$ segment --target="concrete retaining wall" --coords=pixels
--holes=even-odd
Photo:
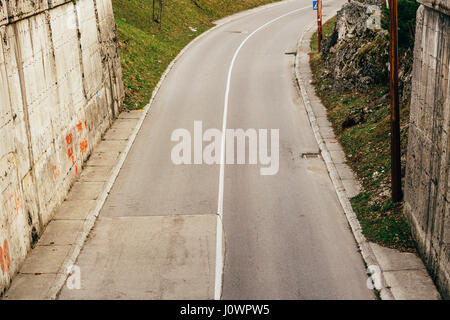
[[[12,276],[18,269],[26,254],[52,216],[53,209],[64,200],[71,185],[91,151],[117,114],[123,99],[123,84],[111,0],[0,0],[0,292],[8,286]]]
[[[417,20],[412,87],[411,116],[410,122],[405,188],[405,211],[412,225],[413,233],[418,244],[419,251],[427,267],[444,298],[450,299],[450,233],[449,202],[450,198],[449,187],[449,149],[450,144],[449,135],[450,91],[449,87],[450,43],[450,0],[419,0],[422,4],[417,13]]]

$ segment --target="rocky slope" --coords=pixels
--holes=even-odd
[[[334,132],[341,143],[346,154],[347,162],[357,174],[363,187],[362,192],[351,200],[354,211],[357,215],[367,239],[387,247],[395,248],[411,252],[415,250],[409,226],[401,208],[402,204],[393,204],[390,195],[390,121],[389,92],[389,34],[385,27],[377,29],[368,28],[367,23],[369,19],[368,7],[372,5],[384,6],[384,0],[353,1],[344,5],[335,18],[324,25],[324,38],[320,55],[315,49],[316,35],[312,41],[311,66],[316,92],[327,109],[327,116],[333,126]],[[403,172],[406,161],[406,150],[409,122],[409,109],[413,48],[409,40],[410,34],[402,39],[399,56],[400,62],[399,76],[401,100],[400,120],[401,124],[401,147]],[[381,26],[385,26],[388,22],[384,13],[381,20]],[[399,2],[407,2],[415,4],[413,0],[399,0]],[[411,15],[405,21],[412,24]]]
[[[382,8],[384,4],[384,0],[360,0],[345,4],[342,9],[338,12],[336,26],[332,35],[323,41],[322,54],[333,79],[335,87],[340,89],[366,91],[374,85],[389,85],[389,36],[388,31],[381,29],[376,30],[366,27],[370,16],[368,12],[369,6],[376,5]],[[412,47],[400,48],[400,59],[399,82],[402,102],[407,103],[410,96],[410,89],[412,65]]]

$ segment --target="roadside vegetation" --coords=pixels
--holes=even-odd
[[[390,127],[389,82],[386,69],[380,67],[387,64],[388,40],[387,32],[382,31],[376,35],[368,33],[365,42],[353,43],[356,48],[348,49],[353,39],[324,54],[317,51],[317,32],[311,38],[311,48],[310,61],[316,92],[327,109],[328,118],[332,124],[334,131],[346,154],[347,162],[356,173],[363,186],[363,192],[350,200],[367,239],[384,246],[410,252],[415,252],[415,246],[407,220],[403,213],[403,204],[394,204],[390,197]],[[409,119],[410,89],[410,78],[412,63],[412,50],[414,35],[414,20],[416,5],[415,1],[400,0],[399,7],[404,6],[403,16],[399,17],[402,37],[401,44],[401,70],[403,76],[401,104],[401,133],[402,175],[404,175]],[[349,68],[360,69],[352,73],[358,75],[345,81],[345,76],[337,75],[333,63],[339,54],[346,56],[348,52],[352,53],[357,52],[354,56],[363,62],[344,62],[344,70]],[[324,24],[323,29],[325,47],[332,37],[337,38],[335,31],[336,16]],[[370,77],[373,81],[362,89],[358,76],[365,81],[368,73],[367,68],[379,63],[381,74]],[[346,83],[342,85],[336,85],[336,79]]]
[[[194,38],[213,26],[214,21],[237,12],[279,0],[189,0],[163,1],[162,15],[159,17],[159,0],[154,1],[150,0],[112,0],[117,27],[125,90],[125,107],[130,110],[143,108],[149,102],[153,90],[166,68],[182,49]],[[156,6],[155,19],[153,19],[153,2]]]

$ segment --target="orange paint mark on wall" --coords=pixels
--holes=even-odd
[[[70,134],[66,136],[66,141],[67,145],[71,145],[73,141],[73,137],[72,134]]]
[[[3,254],[3,249],[1,245],[0,246],[0,267],[3,273],[5,269],[5,266]]]
[[[84,139],[80,144],[80,151],[83,155],[87,150],[88,144],[86,139]]]
[[[12,209],[13,204],[17,214],[18,215],[19,215],[22,208],[21,200],[20,199],[20,191],[15,191],[14,194],[10,195],[3,203],[3,209],[6,211],[10,211],[8,210]]]
[[[2,271],[2,272],[7,273],[9,272],[10,262],[10,258],[8,242],[5,238],[3,245],[3,248],[0,244],[0,267]]]
[[[71,158],[73,157],[73,147],[70,147],[68,150],[68,157]]]
[[[16,191],[14,194],[14,199],[17,215],[19,215],[20,211],[22,208],[21,202],[20,200],[20,196]]]
[[[60,175],[60,171],[58,167],[59,166],[54,165],[53,168],[53,175],[55,181]]]
[[[68,159],[69,157],[72,161],[72,165],[73,164],[75,163],[74,158],[74,152],[73,147],[69,147],[67,153],[68,151]],[[72,134],[70,134],[66,136],[66,141],[68,146],[70,146],[73,142],[73,138]]]
[[[75,165],[75,154],[76,152],[78,157],[78,152],[73,146],[74,142],[72,134],[68,134],[66,137],[66,141],[68,149],[67,150],[68,154],[68,158],[72,160],[72,165]],[[84,121],[80,120],[79,121],[76,125],[76,129],[78,133],[79,136],[81,136],[80,139],[83,137],[82,131],[84,130],[83,125],[83,123],[87,130],[87,122],[85,119]],[[87,152],[88,144],[87,140],[85,138],[79,145],[81,155]],[[56,174],[56,169],[54,169],[54,178],[56,179],[59,174],[60,173]],[[78,172],[78,168],[76,167],[75,169],[77,174]]]

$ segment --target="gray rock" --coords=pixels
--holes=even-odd
[[[381,8],[384,2],[383,0],[360,0],[345,4],[337,14],[336,26],[331,36],[325,38],[322,43],[322,54],[329,72],[327,76],[333,78],[334,88],[346,90],[357,90],[363,92],[375,85],[388,85],[389,77],[389,33],[385,30],[375,30],[367,28],[367,22],[369,18],[367,11],[369,5],[377,5]],[[401,98],[403,103],[409,99],[412,65],[412,48],[401,51],[399,73]]]

